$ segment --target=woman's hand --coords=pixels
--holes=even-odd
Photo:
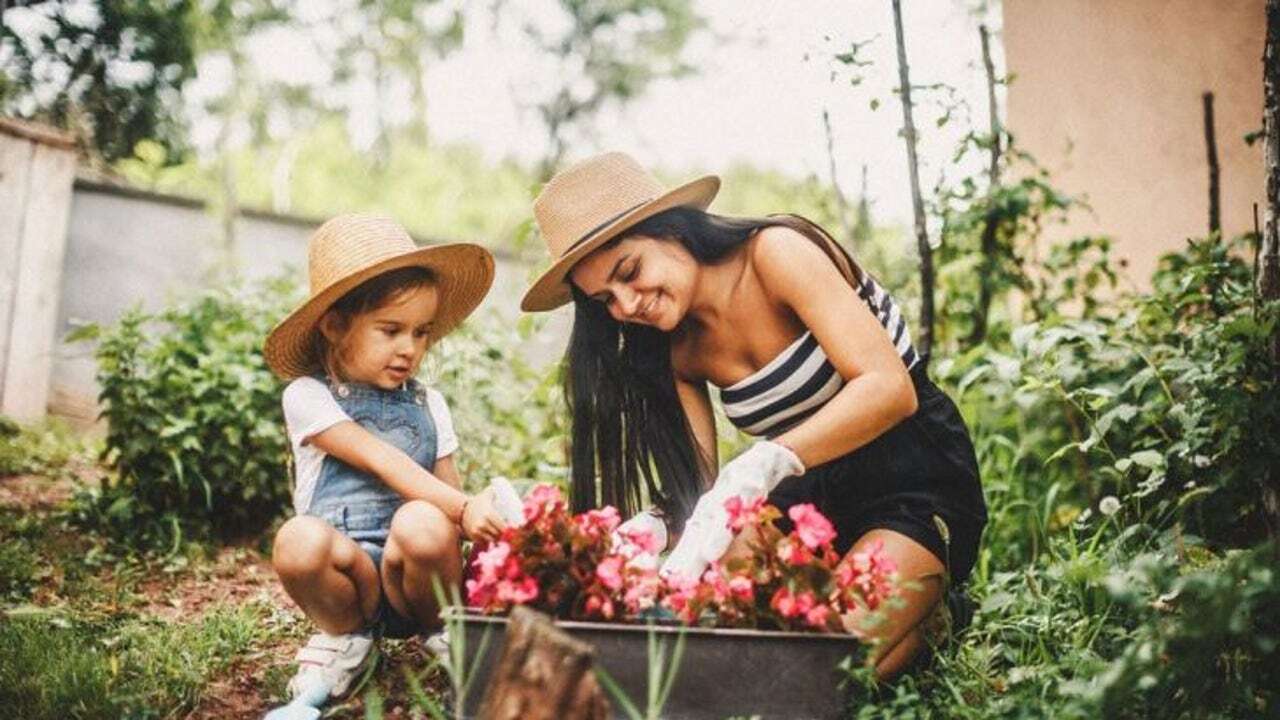
[[[711,490],[701,497],[687,523],[684,533],[660,571],[665,575],[678,575],[690,580],[698,578],[709,564],[721,558],[732,542],[733,533],[728,526],[728,513],[724,504],[732,497],[741,498],[744,502],[765,496],[787,477],[802,474],[806,469],[795,453],[785,446],[769,441],[760,441],[724,466]]]
[[[495,504],[494,491],[491,485],[480,493],[470,496],[464,506],[460,522],[464,535],[471,540],[482,540],[490,542],[495,541],[507,525]]]

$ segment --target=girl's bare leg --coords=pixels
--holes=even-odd
[[[377,571],[371,559],[356,543],[319,518],[308,516],[296,516],[285,523],[276,534],[273,549],[273,565],[288,594],[321,629],[332,634],[355,632],[363,629],[375,614],[380,595]]]
[[[414,619],[422,628],[435,628],[439,623],[439,608],[434,589],[435,577],[447,593],[461,584],[462,564],[459,529],[441,510],[426,501],[416,500],[404,504],[393,517],[383,561],[384,588],[391,606],[406,617]]]

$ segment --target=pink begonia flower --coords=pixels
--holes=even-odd
[[[793,566],[800,566],[805,565],[812,561],[813,557],[812,553],[800,542],[795,541],[795,533],[779,541],[776,547],[777,555],[783,562]]]
[[[483,608],[489,606],[493,600],[495,590],[494,583],[488,582],[484,582],[478,579],[468,579],[465,584],[467,591],[467,602],[469,606]]]
[[[713,562],[702,578],[702,583],[712,591],[715,602],[720,603],[728,599],[730,593],[730,589],[718,562]]]
[[[615,591],[621,589],[623,585],[623,581],[622,572],[625,560],[622,556],[614,555],[606,558],[597,565],[596,572],[597,578],[608,588]]]
[[[769,604],[781,615],[786,618],[796,617],[801,614],[797,606],[796,597],[785,587],[781,587],[774,595]]]
[[[817,628],[825,627],[831,610],[827,604],[819,604],[809,610],[805,615],[806,622],[811,626]]]
[[[833,541],[836,537],[836,531],[828,519],[818,511],[814,505],[806,503],[793,506],[788,510],[788,515],[795,524],[795,532],[809,549],[816,549]]]
[[[617,510],[612,506],[606,506],[604,509],[590,510],[575,517],[575,521],[581,531],[591,538],[598,539],[611,533],[620,523],[620,518]]]
[[[533,488],[524,500],[523,511],[526,522],[533,522],[547,513],[552,512],[559,507],[563,507],[564,503],[563,496],[557,487],[546,483],[540,483]]]
[[[614,607],[612,602],[609,598],[604,598],[593,594],[588,596],[584,610],[589,615],[598,614],[607,619],[612,619],[614,612]]]
[[[754,584],[749,577],[738,575],[728,581],[729,592],[737,599],[748,601],[752,600],[754,596]]]
[[[517,604],[521,604],[529,602],[536,598],[539,590],[536,581],[531,577],[526,576],[519,581],[504,580],[497,582],[497,601]]]
[[[659,546],[659,541],[655,534],[640,528],[632,528],[622,532],[621,535],[625,544],[631,546],[633,550],[643,553],[655,555],[661,552],[663,548]]]
[[[637,571],[631,576],[629,585],[624,595],[624,602],[629,612],[633,614],[637,614],[652,607],[656,602],[661,586],[661,580],[656,571]]]
[[[729,517],[728,526],[730,530],[739,531],[745,527],[759,524],[761,512],[767,499],[761,496],[749,501],[744,502],[740,496],[732,496],[723,503]]]
[[[496,580],[500,571],[510,554],[511,548],[507,542],[497,542],[477,554],[473,566],[479,569],[481,579],[487,582],[492,582]]]

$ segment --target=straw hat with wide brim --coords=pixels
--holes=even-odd
[[[627,154],[611,152],[589,158],[562,171],[550,180],[534,203],[535,219],[553,261],[553,265],[538,278],[522,299],[521,308],[530,312],[551,310],[570,301],[571,293],[566,277],[575,264],[600,246],[636,224],[656,214],[677,207],[692,207],[705,211],[718,192],[720,181],[717,176],[706,176],[668,190]]]
[[[386,272],[408,267],[422,267],[433,274],[438,295],[438,308],[428,338],[428,346],[449,333],[476,308],[491,287],[494,274],[493,256],[480,245],[465,243],[417,246],[404,229],[392,219],[377,215],[351,214],[336,217],[324,223],[310,237],[308,253],[310,295],[306,301],[278,324],[267,337],[263,355],[269,367],[286,380],[312,372],[317,366],[316,349],[317,324],[326,311],[341,297],[367,280]]]

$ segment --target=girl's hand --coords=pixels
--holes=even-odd
[[[494,541],[508,525],[495,507],[493,487],[488,487],[483,491],[469,498],[464,508],[460,523],[464,534],[468,538],[474,540]]]

